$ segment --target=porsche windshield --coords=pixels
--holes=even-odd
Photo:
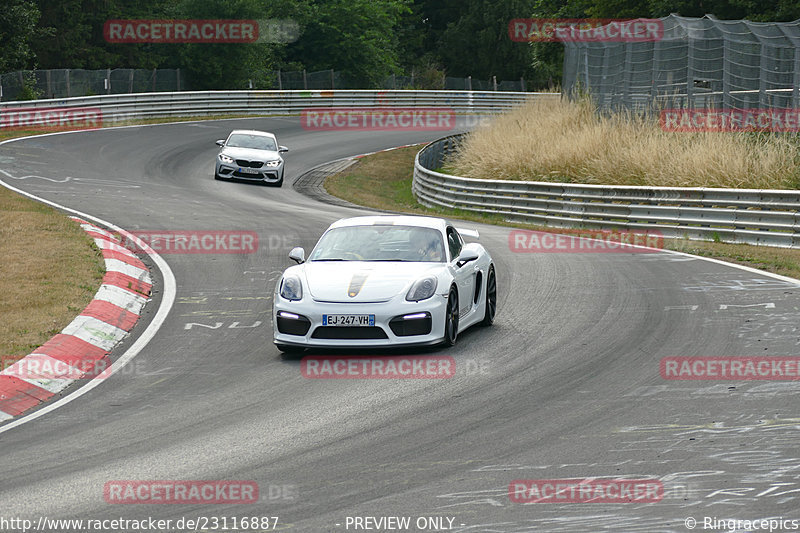
[[[309,261],[392,261],[415,262],[445,262],[444,246],[441,234],[438,230],[422,227],[387,225],[371,225],[369,226],[353,226],[336,228],[329,231],[321,238],[309,257]]]
[[[262,150],[277,151],[277,147],[276,142],[273,138],[261,135],[243,134],[232,134],[229,138],[226,144],[227,147],[231,147],[255,149]]]

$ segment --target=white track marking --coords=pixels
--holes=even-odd
[[[110,352],[128,333],[120,328],[91,316],[78,315],[74,320],[63,329],[61,333],[65,335],[71,335],[95,346],[99,347],[108,352]]]
[[[135,253],[125,247],[113,242],[100,238],[95,238],[94,240],[98,247],[98,248],[120,253],[127,256],[132,257],[136,257]]]
[[[140,185],[121,185],[118,181],[109,180],[86,178],[76,178],[68,176],[60,179],[56,178],[50,178],[37,175],[15,176],[0,168],[0,172],[9,178],[14,180],[39,179],[55,183],[60,183],[75,182],[86,183],[91,182],[97,184],[108,185],[120,188],[140,188]],[[17,139],[10,139],[15,140],[24,139],[25,137]]]
[[[762,306],[766,309],[773,309],[776,307],[774,303],[770,302],[769,303],[753,304],[719,304],[719,310],[726,310],[730,307],[741,308],[758,307],[762,307]]]
[[[114,234],[94,225],[86,223],[80,223],[81,228],[87,231],[92,231],[106,236],[113,239],[118,240],[118,237],[114,235]]]
[[[147,271],[116,259],[111,258],[105,259],[106,265],[106,270],[109,271],[119,272],[150,284],[149,278],[149,274]]]
[[[112,304],[122,308],[135,314],[140,315],[143,308],[147,301],[145,297],[134,294],[131,292],[115,285],[103,284],[95,295],[93,300],[101,300]]]
[[[164,323],[174,303],[176,292],[176,281],[173,273],[164,259],[136,236],[111,223],[90,215],[61,205],[16,188],[0,180],[1,185],[17,193],[56,208],[73,214],[85,220],[93,221],[121,234],[135,243],[148,254],[162,274],[164,284],[163,295],[158,310],[148,326],[131,346],[100,376],[89,381],[83,386],[72,393],[49,404],[28,415],[22,416],[11,422],[0,427],[0,434],[45,415],[73,401],[103,383],[105,378],[119,371],[142,351],[158,332]],[[11,139],[0,142],[0,145],[21,140],[44,136],[64,134],[70,132],[57,132],[57,133]],[[0,411],[0,421],[13,417]]]

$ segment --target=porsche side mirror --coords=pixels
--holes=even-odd
[[[305,253],[303,247],[296,247],[291,250],[289,254],[289,258],[295,261],[299,264],[303,263],[305,260]]]
[[[289,150],[287,147],[283,146],[279,146],[278,152],[283,153],[290,151]]]
[[[225,140],[217,140],[215,144],[221,147],[225,145]]]
[[[456,263],[459,268],[470,262],[477,260],[479,256],[478,252],[474,250],[465,248],[457,258]]]

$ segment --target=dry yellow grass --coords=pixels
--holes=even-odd
[[[479,178],[627,185],[793,189],[798,188],[798,142],[789,136],[747,133],[679,133],[662,131],[656,118],[644,119],[624,113],[610,116],[598,115],[589,100],[571,102],[563,101],[534,101],[499,117],[468,135],[458,152],[446,163],[445,170],[458,175]]]
[[[93,297],[100,285],[104,271],[102,256],[92,241],[76,223],[54,209],[22,197],[0,186],[0,356],[25,355],[42,344],[72,321]]]

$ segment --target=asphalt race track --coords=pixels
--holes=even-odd
[[[509,246],[509,229],[464,223],[481,231],[481,241],[495,257],[499,287],[497,322],[492,328],[467,331],[452,350],[419,350],[413,353],[453,356],[458,370],[452,379],[362,380],[307,379],[301,376],[299,359],[283,358],[271,343],[271,299],[276,276],[290,264],[286,254],[294,244],[310,249],[331,221],[366,212],[320,203],[296,192],[289,184],[310,168],[343,157],[440,137],[441,132],[311,132],[301,129],[298,118],[259,118],[111,129],[28,139],[0,145],[0,179],[17,188],[132,230],[226,230],[258,232],[259,248],[253,254],[163,254],[177,281],[177,298],[165,324],[129,366],[73,402],[0,435],[0,516],[84,519],[279,516],[278,530],[318,532],[356,531],[347,517],[411,517],[412,531],[509,532],[534,531],[689,531],[685,519],[695,518],[700,532],[704,519],[800,519],[800,384],[796,381],[667,381],[659,375],[659,361],[666,356],[796,356],[800,342],[800,288],[797,284],[722,264],[671,253],[514,253]],[[254,480],[260,487],[260,502],[247,505],[117,505],[104,502],[103,485],[112,480]],[[272,130],[289,149],[284,188],[212,180],[215,141],[237,127]],[[507,490],[513,479],[595,478],[661,479],[665,497],[658,503],[514,503]],[[452,518],[452,528],[416,529],[418,517]],[[158,294],[135,333],[141,333],[158,305]]]

